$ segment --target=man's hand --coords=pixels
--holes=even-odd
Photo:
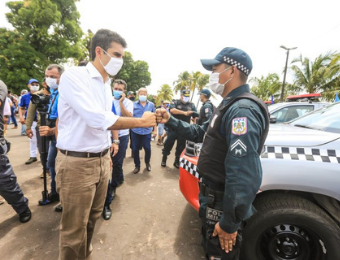
[[[213,231],[213,236],[214,238],[217,234],[218,235],[220,243],[222,250],[225,250],[226,253],[229,253],[229,251],[232,251],[233,247],[236,243],[237,232],[230,234],[222,230],[218,222],[215,226],[214,233]]]
[[[121,102],[121,103],[125,100],[126,96],[125,93],[122,93],[121,98],[120,97],[119,102]]]
[[[42,126],[40,127],[39,128],[39,132],[40,136],[50,136],[54,134],[53,128],[52,130],[50,127],[46,126]]]
[[[185,114],[187,116],[193,115],[191,114],[195,111],[186,111]]]
[[[148,112],[144,112],[144,113],[141,119],[142,119],[142,125],[139,127],[152,127],[156,126],[156,117],[155,113],[154,113],[147,111]]]
[[[32,139],[33,135],[33,131],[31,129],[27,129],[26,132],[27,137],[31,139]]]
[[[119,145],[118,144],[112,143],[110,150],[111,154],[112,152],[112,157],[113,157],[118,153],[119,149]]]
[[[20,123],[22,124],[26,124],[26,120],[24,118],[20,118]]]
[[[170,114],[165,110],[167,109],[162,108],[158,108],[156,111],[157,124],[158,123],[167,123],[170,118]]]

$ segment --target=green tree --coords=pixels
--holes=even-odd
[[[144,61],[134,61],[131,53],[127,52],[125,52],[124,57],[124,63],[122,68],[119,72],[115,77],[117,79],[122,79],[126,81],[128,86],[127,87],[128,91],[137,91],[139,88],[148,86],[151,82],[151,75],[149,71],[148,72],[149,67],[148,63]]]
[[[192,79],[190,73],[187,71],[183,71],[185,72],[180,73],[178,77],[178,79],[173,82],[174,87],[173,89],[177,95],[178,90],[179,91],[181,91],[187,89],[191,84]]]
[[[0,28],[0,79],[4,81],[8,85],[9,89],[18,94],[20,90],[26,87],[27,83],[30,78],[35,78],[41,81],[44,74],[44,68],[36,64],[45,64],[44,55],[38,52],[32,47],[26,41],[23,36],[16,32],[8,30],[4,28]]]
[[[335,92],[339,86],[339,77],[340,73],[339,62],[339,53],[328,53],[324,55],[319,55],[313,62],[308,58],[303,58],[301,54],[297,59],[293,59],[291,68],[294,78],[294,83],[300,92],[304,91],[308,93],[321,93],[325,92],[326,99],[331,100],[332,94],[334,99]]]
[[[280,98],[280,92],[282,84],[279,80],[279,76],[275,73],[271,73],[266,76],[267,77],[261,76],[261,78],[254,77],[249,80],[250,83],[254,83],[254,84],[251,88],[251,92],[264,101],[270,100],[272,95],[274,98],[274,100]],[[286,88],[286,92],[287,90],[289,88]]]
[[[14,1],[6,3],[11,12],[6,14],[7,19],[12,25],[23,37],[31,47],[45,56],[45,65],[49,63],[59,63],[66,62],[69,58],[73,58],[77,60],[82,56],[83,46],[81,39],[83,33],[79,25],[79,19],[80,15],[76,8],[75,2],[78,0],[26,0],[24,1]]]
[[[173,92],[171,88],[168,84],[163,84],[157,92],[157,94],[156,105],[159,106],[162,100],[167,100],[171,102],[171,101],[173,98]]]

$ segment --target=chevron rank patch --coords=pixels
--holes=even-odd
[[[236,157],[243,157],[247,155],[247,146],[239,139],[238,139],[230,146],[230,150],[233,156]]]
[[[234,118],[232,121],[232,134],[237,135],[243,135],[247,133],[247,119],[246,117],[242,117],[240,118]]]

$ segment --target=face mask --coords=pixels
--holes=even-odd
[[[209,83],[210,89],[214,92],[219,95],[222,95],[224,91],[225,85],[233,78],[231,78],[224,83],[225,84],[220,84],[219,81],[219,75],[226,71],[230,69],[232,67],[229,67],[220,73],[216,72],[211,74],[209,78]]]
[[[52,89],[57,89],[58,87],[57,83],[57,79],[56,78],[52,78],[48,77],[47,76],[46,81],[47,86],[48,86]]]
[[[169,106],[169,104],[165,104],[165,108],[168,108]]]
[[[113,94],[115,98],[116,99],[120,99],[122,95],[122,93],[124,92],[115,90],[114,89]]]
[[[39,85],[37,86],[31,85],[31,89],[30,87],[31,91],[36,92],[39,90]]]
[[[136,100],[135,99],[135,97],[130,97],[129,99],[132,101]]]
[[[139,98],[139,99],[141,102],[145,102],[147,99],[148,98],[144,95],[140,95]]]
[[[185,103],[189,102],[190,98],[191,97],[183,97],[183,102]]]
[[[120,58],[111,57],[105,50],[101,49],[109,56],[110,56],[110,61],[104,66],[100,58],[99,60],[101,64],[105,70],[109,75],[113,76],[117,74],[121,68],[123,64],[123,59],[118,59]]]

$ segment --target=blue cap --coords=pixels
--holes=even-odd
[[[34,82],[40,83],[39,82],[39,81],[35,79],[30,79],[28,82],[28,84],[30,84]]]
[[[207,96],[205,97],[210,98],[211,94],[210,90],[206,89],[202,89],[199,93],[200,96],[201,94]]]
[[[252,63],[251,59],[248,54],[243,51],[243,50],[231,47],[226,47],[213,59],[201,59],[201,62],[203,66],[206,70],[212,71],[212,67],[213,65],[217,65],[223,63],[236,66],[239,70],[248,76],[250,73],[252,69]]]

